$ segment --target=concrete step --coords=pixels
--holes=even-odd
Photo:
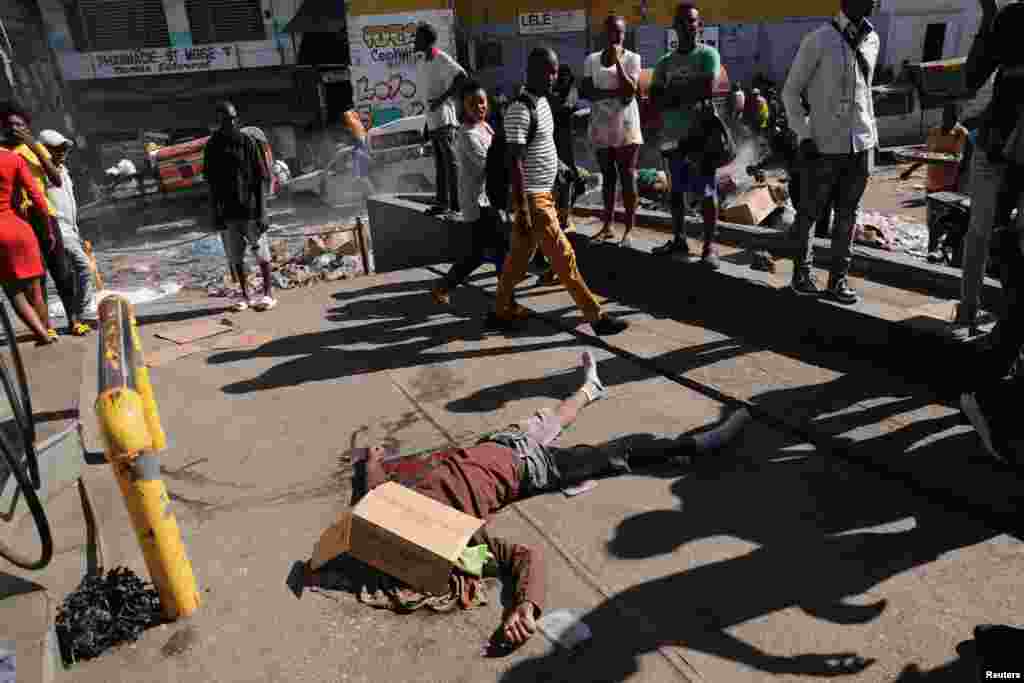
[[[38,585],[0,572],[0,643],[13,643],[17,667],[15,680],[19,683],[49,683],[56,680],[68,679],[62,664],[53,620],[54,606],[46,590]]]
[[[953,336],[947,320],[959,282],[959,271],[930,265],[896,253],[858,248],[853,271],[862,278],[862,301],[852,306],[842,306],[819,298],[798,296],[788,288],[787,260],[778,262],[780,272],[772,274],[749,268],[751,253],[771,247],[778,257],[787,252],[778,232],[725,224],[722,241],[730,245],[718,271],[649,253],[664,237],[638,229],[631,248],[590,242],[589,237],[598,225],[569,234],[588,285],[598,294],[626,303],[715,326],[723,331],[742,334],[747,310],[772,311],[776,324],[756,331],[760,338],[784,342],[809,341],[832,348],[841,347],[856,357],[867,358],[897,374],[922,380],[933,386],[958,386],[958,372],[970,367],[994,321],[990,315],[975,336]],[[379,195],[368,200],[370,227],[377,250],[377,272],[453,261],[469,251],[469,235],[464,225],[425,215],[427,195]],[[986,282],[986,302],[995,308],[1002,292],[997,282]],[[816,250],[827,252],[826,244],[816,243]]]

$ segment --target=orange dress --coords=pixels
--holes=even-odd
[[[23,157],[9,150],[0,148],[0,282],[8,283],[12,281],[35,278],[43,275],[44,269],[38,241],[31,227],[14,208],[21,198],[21,190],[26,191],[35,209],[47,215],[48,204]]]

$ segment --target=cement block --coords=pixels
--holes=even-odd
[[[0,641],[14,641],[17,666],[17,682],[22,683],[50,683],[63,671],[52,615],[54,611],[51,599],[46,591],[39,586],[32,583],[0,574]]]
[[[455,261],[468,253],[470,245],[470,224],[463,221],[446,221],[426,215],[428,195],[379,195],[367,199],[371,239],[373,245],[376,272],[380,273]]]

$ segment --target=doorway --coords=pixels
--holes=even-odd
[[[926,28],[922,57],[922,62],[928,62],[941,60],[943,56],[947,25],[946,23],[929,23]]]

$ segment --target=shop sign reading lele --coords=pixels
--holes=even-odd
[[[91,53],[96,79],[176,74],[239,68],[237,49],[233,44],[180,48],[168,48],[125,50]]]

